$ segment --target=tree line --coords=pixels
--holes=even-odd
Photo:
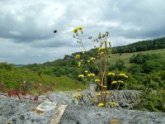
[[[123,46],[114,47],[112,51],[112,53],[129,53],[134,52],[145,51],[150,50],[161,49],[165,48],[165,37],[161,38],[150,40],[141,41],[127,45]]]

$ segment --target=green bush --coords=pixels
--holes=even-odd
[[[155,71],[162,70],[162,66],[163,67],[160,63],[152,61],[147,61],[147,62],[143,64],[142,69],[143,67],[143,72],[146,73],[154,72]]]
[[[159,55],[157,54],[136,54],[138,55],[133,55],[130,59],[130,63],[141,64],[145,63],[146,61],[155,59],[159,58]]]
[[[140,65],[134,64],[135,65],[131,65],[128,69],[128,73],[129,72],[132,74],[137,74],[141,72],[142,72],[142,67]]]
[[[120,71],[125,69],[125,64],[123,60],[119,59],[120,60],[117,60],[115,64],[115,68],[119,70]]]
[[[137,103],[134,107],[134,108],[142,110],[153,111],[158,111],[165,112],[165,105],[164,100],[165,102],[165,90],[159,89],[161,90],[155,90],[149,89],[145,91],[143,91],[143,93],[141,95],[139,103]]]

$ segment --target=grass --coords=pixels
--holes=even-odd
[[[57,84],[57,85],[55,90],[60,91],[66,91],[73,90],[84,89],[85,87],[82,83],[82,82],[77,81],[73,79],[69,78],[65,76],[63,76],[56,78]]]
[[[42,84],[42,87],[50,86],[54,91],[66,91],[71,90],[84,89],[84,85],[80,82],[65,76],[56,77],[56,76],[41,74],[43,75],[38,75],[37,73],[29,71],[29,70],[14,69],[12,70],[0,70],[0,83],[3,83],[5,85],[4,90],[5,91],[7,91],[11,89],[16,89],[22,85],[20,84],[24,81],[26,81],[32,84]]]
[[[160,49],[156,50],[152,50],[144,51],[129,53],[123,53],[119,54],[121,53],[111,54],[110,57],[111,64],[115,64],[116,61],[120,59],[124,61],[126,66],[129,66],[130,65],[129,61],[132,56],[138,54],[160,54],[161,55],[163,60],[165,60],[165,49]]]

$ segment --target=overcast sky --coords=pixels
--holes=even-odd
[[[52,61],[59,58],[63,58],[65,54],[70,54],[76,51],[80,50],[75,41],[72,37],[72,28],[76,26],[82,25],[84,28],[85,35],[91,34],[96,35],[100,32],[106,31],[110,32],[110,37],[113,46],[122,45],[132,43],[139,40],[146,39],[150,39],[165,36],[165,0],[0,0],[0,62],[5,62],[18,64],[41,63],[48,61]],[[86,40],[86,47],[91,48],[90,44]],[[57,34],[53,34],[54,29],[58,30]]]

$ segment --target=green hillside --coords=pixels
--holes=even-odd
[[[154,50],[138,52],[130,53],[123,53],[111,54],[110,56],[110,60],[109,71],[117,71],[126,72],[130,77],[127,83],[128,84],[127,88],[136,89],[142,89],[144,84],[142,84],[143,80],[149,76],[150,78],[150,75],[154,75],[159,76],[156,78],[160,78],[159,75],[164,74],[165,66],[165,49],[157,49],[159,50]],[[57,77],[64,76],[64,75],[73,79],[78,80],[78,78],[77,76],[80,72],[79,68],[77,68],[77,64],[73,57],[70,57],[70,59],[57,60],[57,61],[46,63],[38,65],[39,64],[28,65],[22,68],[27,68],[34,72],[50,75],[57,76]],[[138,56],[137,59],[141,59],[142,57],[145,61],[145,59],[147,60],[143,63],[137,64],[139,63],[133,62],[129,62],[135,57]],[[87,53],[87,55],[91,55],[92,53],[91,51],[91,54]],[[94,67],[90,67],[93,69],[94,69]],[[134,68],[134,72],[133,70]],[[148,72],[147,70],[148,68]]]
[[[144,51],[151,50],[160,49],[164,49],[165,47],[165,37],[161,38],[159,38],[150,40],[146,40],[137,42],[123,46],[114,47],[112,51],[114,53],[126,53],[135,52]]]
[[[138,52],[126,53],[119,53],[111,54],[112,63],[114,64],[114,63],[119,59],[123,60],[128,67],[130,65],[129,61],[130,59],[133,55],[142,54],[157,54],[161,56],[161,58],[165,58],[165,49],[156,49],[158,50],[154,50],[142,51]]]
[[[78,81],[65,76],[63,76],[57,77],[53,75],[43,74],[38,71],[32,71],[27,68],[23,68],[17,67],[11,64],[4,63],[0,63],[0,84],[3,84],[4,86],[4,88],[2,89],[0,88],[1,91],[7,91],[11,89],[17,89],[21,88],[21,84],[25,81],[33,85],[38,84],[42,84],[43,89],[44,88],[48,86],[52,88],[51,89],[55,91],[60,90],[75,90],[79,88],[84,88],[84,87],[81,82]],[[32,90],[36,90],[33,88],[32,86]]]

